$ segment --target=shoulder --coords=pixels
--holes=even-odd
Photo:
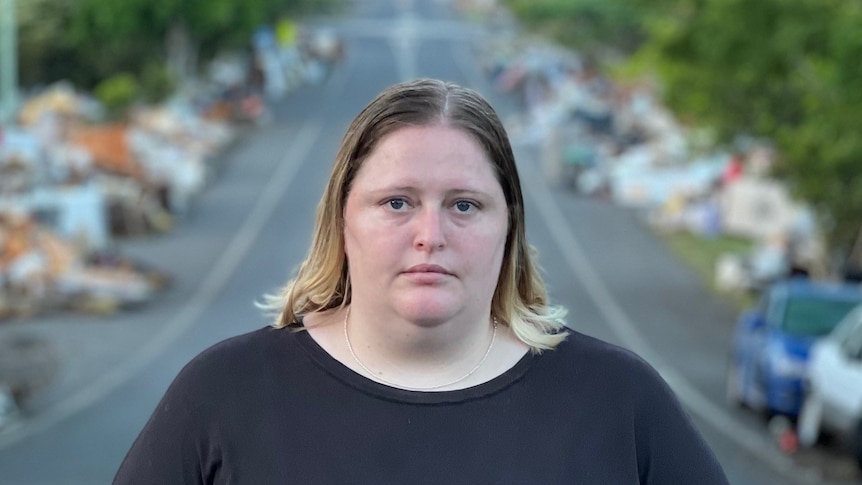
[[[290,346],[296,345],[294,331],[286,328],[278,329],[271,327],[265,327],[250,332],[225,339],[205,349],[187,363],[177,376],[174,385],[179,385],[195,387],[205,386],[209,387],[213,385],[213,381],[217,381],[223,385],[232,384],[239,381],[246,380],[260,372],[278,365],[279,361],[291,358],[297,352],[291,352]]]
[[[634,375],[640,377],[647,375],[658,377],[657,373],[649,363],[636,353],[623,347],[571,330],[566,340],[559,344],[557,348],[550,354],[556,354],[554,359],[566,364],[567,369],[575,376],[581,378],[593,376],[601,376],[605,378],[622,378]]]
[[[558,388],[567,389],[570,408],[580,411],[610,430],[615,424],[626,423],[631,426],[630,435],[636,450],[641,483],[727,483],[720,466],[709,448],[702,438],[674,392],[652,365],[630,350],[573,331],[566,340],[552,352],[556,376],[566,381],[557,383]]]
[[[242,358],[255,355],[261,351],[265,351],[283,345],[285,341],[289,341],[293,331],[287,328],[276,328],[269,326],[225,339],[211,346],[200,353],[195,359],[202,361]]]
[[[572,330],[567,339],[559,344],[555,350],[546,352],[539,357],[537,364],[546,386],[553,382],[558,391],[569,395],[574,400],[581,400],[582,396],[589,395],[594,403],[612,403],[632,413],[651,402],[673,400],[673,394],[663,379],[653,367],[639,355],[628,349]]]
[[[294,332],[267,327],[221,341],[201,352],[187,363],[172,382],[129,452],[114,483],[201,483],[202,475],[212,477],[222,467],[224,443],[242,443],[243,431],[251,429],[260,416],[255,407],[260,401],[275,369],[282,367],[277,359],[288,359],[297,352],[278,352],[295,340]]]

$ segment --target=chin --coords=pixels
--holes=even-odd
[[[396,303],[396,308],[399,314],[411,320],[416,321],[438,322],[448,320],[455,316],[463,307],[462,303],[453,301],[451,298],[439,298],[425,297],[423,298],[410,298]]]

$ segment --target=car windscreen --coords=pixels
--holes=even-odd
[[[829,333],[859,302],[853,301],[830,300],[801,297],[793,297],[788,301],[782,325],[783,330],[791,335],[818,337]]]

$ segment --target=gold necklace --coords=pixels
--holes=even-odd
[[[375,380],[381,383],[397,388],[414,391],[428,391],[447,387],[458,383],[466,379],[475,373],[484,363],[491,352],[495,339],[497,331],[497,319],[493,316],[493,330],[491,339],[489,345],[480,361],[467,373],[461,377],[443,384],[427,387],[415,387],[407,386],[390,381],[377,375],[359,359],[355,352],[348,335],[348,320],[350,313],[350,309],[348,306],[344,321],[344,335],[346,343],[351,355],[356,363],[370,376]]]

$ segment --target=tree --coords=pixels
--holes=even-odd
[[[75,71],[74,50],[69,44],[65,35],[69,27],[69,23],[74,11],[75,3],[67,0],[19,0],[16,2],[18,29],[19,69],[20,81],[23,86],[32,86],[70,77],[64,73]]]
[[[643,21],[654,6],[655,2],[637,0],[505,0],[506,4],[527,27],[553,38],[564,45],[575,48],[590,56],[606,55],[608,51],[630,54],[644,41],[644,30]]]
[[[151,63],[164,64],[170,55],[180,55],[188,58],[192,68],[221,49],[246,46],[255,27],[271,23],[280,16],[297,16],[318,11],[337,8],[344,0],[38,0],[26,0],[34,14],[22,20],[22,50],[27,46],[40,54],[26,66],[25,78],[31,82],[49,82],[64,78],[70,79],[87,89],[116,73],[125,72],[140,75]],[[61,69],[51,68],[48,61],[63,60]],[[189,52],[178,52],[173,48],[183,43]],[[50,31],[51,39],[45,38]]]
[[[801,199],[807,201],[818,211],[832,249],[840,256],[849,248],[862,220],[862,139],[855,135],[862,120],[862,66],[859,61],[862,57],[862,3],[833,0],[675,0],[674,14],[662,17],[649,26],[649,39],[640,52],[660,72],[666,100],[673,110],[687,120],[714,128],[721,141],[728,142],[740,134],[773,140],[780,155],[779,173]]]
[[[799,194],[816,205],[828,223],[833,246],[843,258],[850,249],[862,224],[862,138],[858,134],[862,119],[862,35],[862,3],[831,0],[817,3],[830,14],[819,26],[822,40],[817,49],[806,56],[800,67],[802,82],[805,89],[803,101],[805,122],[776,134],[781,147],[786,154],[785,173],[792,180]]]
[[[688,125],[707,128],[716,134],[718,143],[730,143],[739,135],[769,140],[774,144],[780,157],[779,174],[800,198],[816,208],[834,254],[842,258],[859,231],[862,215],[862,140],[857,134],[862,118],[862,1],[852,0],[507,0],[508,5],[528,26],[587,53],[612,51],[635,54],[627,62],[630,69],[645,71],[660,81],[665,102]]]

